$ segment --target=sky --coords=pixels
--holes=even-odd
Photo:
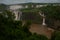
[[[0,3],[11,4],[13,4],[24,3],[32,2],[37,3],[60,3],[60,0],[0,0]]]

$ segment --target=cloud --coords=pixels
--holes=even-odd
[[[0,0],[0,2],[1,2],[5,0]]]
[[[3,3],[10,4],[21,3],[25,2],[25,0],[6,0],[2,2],[5,2]]]
[[[37,2],[42,3],[60,3],[60,0],[0,0],[0,4],[1,2],[7,4],[12,4],[23,3],[30,2],[34,2],[39,3]]]
[[[31,0],[34,2],[46,3],[58,3],[59,2],[60,4],[60,1],[56,0]]]

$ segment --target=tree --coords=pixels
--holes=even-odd
[[[42,7],[40,8],[42,12],[46,15],[46,24],[50,26],[50,27],[53,26],[54,26],[54,22],[57,22],[55,21],[60,20],[60,6],[56,6],[51,5],[44,7]]]
[[[60,6],[45,6],[47,7],[43,7],[42,6],[41,11],[45,13],[48,18],[51,18],[57,20],[55,19],[59,20],[60,18],[60,14],[58,13],[60,13],[59,9],[60,11]]]
[[[1,39],[0,37],[1,40],[16,40],[20,39],[23,40],[21,39],[27,36],[27,34],[29,35],[29,33],[24,32],[26,31],[23,31],[27,29],[27,31],[29,30],[27,28],[23,30],[22,23],[21,21],[15,21],[14,18],[14,14],[13,16],[12,12],[5,10],[7,11],[2,12],[0,15],[0,20],[1,18],[0,22],[1,26],[0,24],[0,31],[1,37],[0,35]],[[7,16],[6,17],[6,15],[7,15]],[[3,39],[3,38],[4,38],[5,39]]]
[[[51,40],[60,40],[60,31],[57,31],[53,32],[51,36]]]
[[[15,21],[14,18],[14,14],[13,16],[12,12],[5,10],[7,11],[5,11],[1,13],[0,14],[0,40],[32,40],[30,39],[36,40],[40,40],[41,37],[40,36],[35,34],[34,36],[29,30],[29,25],[31,24],[30,21],[25,24],[22,26],[22,21]],[[47,39],[48,40],[44,35],[41,40],[43,40]],[[7,16],[6,17],[6,15],[7,15]]]
[[[7,5],[3,4],[0,4],[0,11],[3,11],[7,9]]]

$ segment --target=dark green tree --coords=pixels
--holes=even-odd
[[[51,27],[52,26],[54,26],[54,22],[57,22],[55,21],[60,20],[60,6],[57,6],[49,5],[45,7],[41,7],[40,9],[46,16],[46,24]]]
[[[29,30],[29,25],[31,25],[31,22],[30,21],[26,22],[22,27],[22,21],[15,21],[14,18],[15,18],[14,13],[13,13],[9,11],[5,10],[4,12],[0,13],[0,40],[41,40],[39,39],[44,40],[48,40],[45,36],[41,36],[40,38],[40,36],[35,34],[34,36]]]
[[[53,32],[51,36],[51,40],[60,40],[60,31],[57,31]]]
[[[3,11],[7,9],[8,7],[8,6],[4,4],[0,4],[0,11]]]

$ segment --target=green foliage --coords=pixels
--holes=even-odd
[[[51,40],[60,40],[60,31],[55,31],[52,35]]]
[[[33,35],[25,39],[28,40],[48,40],[45,36],[41,35],[39,35],[33,34]]]
[[[46,14],[46,17],[53,19],[57,20],[55,19],[60,20],[60,6],[48,6],[46,7],[42,7],[41,10],[43,12]]]
[[[7,9],[7,5],[3,4],[0,4],[0,11],[3,11]]]
[[[37,12],[41,9],[37,8],[24,8],[26,9],[21,9],[22,12]]]
[[[44,40],[48,40],[45,36],[39,35],[34,34],[34,36],[29,30],[29,28],[28,28],[31,23],[30,22],[30,21],[25,24],[22,26],[22,22],[21,21],[17,21],[13,20],[15,18],[11,15],[13,14],[9,14],[12,12],[6,11],[0,14],[0,40],[41,40],[39,39]],[[8,17],[5,16],[6,13]]]
[[[42,7],[40,8],[42,12],[46,15],[46,24],[51,27],[52,26],[54,26],[54,22],[57,20],[60,20],[60,6],[57,6],[49,5],[45,7]]]

